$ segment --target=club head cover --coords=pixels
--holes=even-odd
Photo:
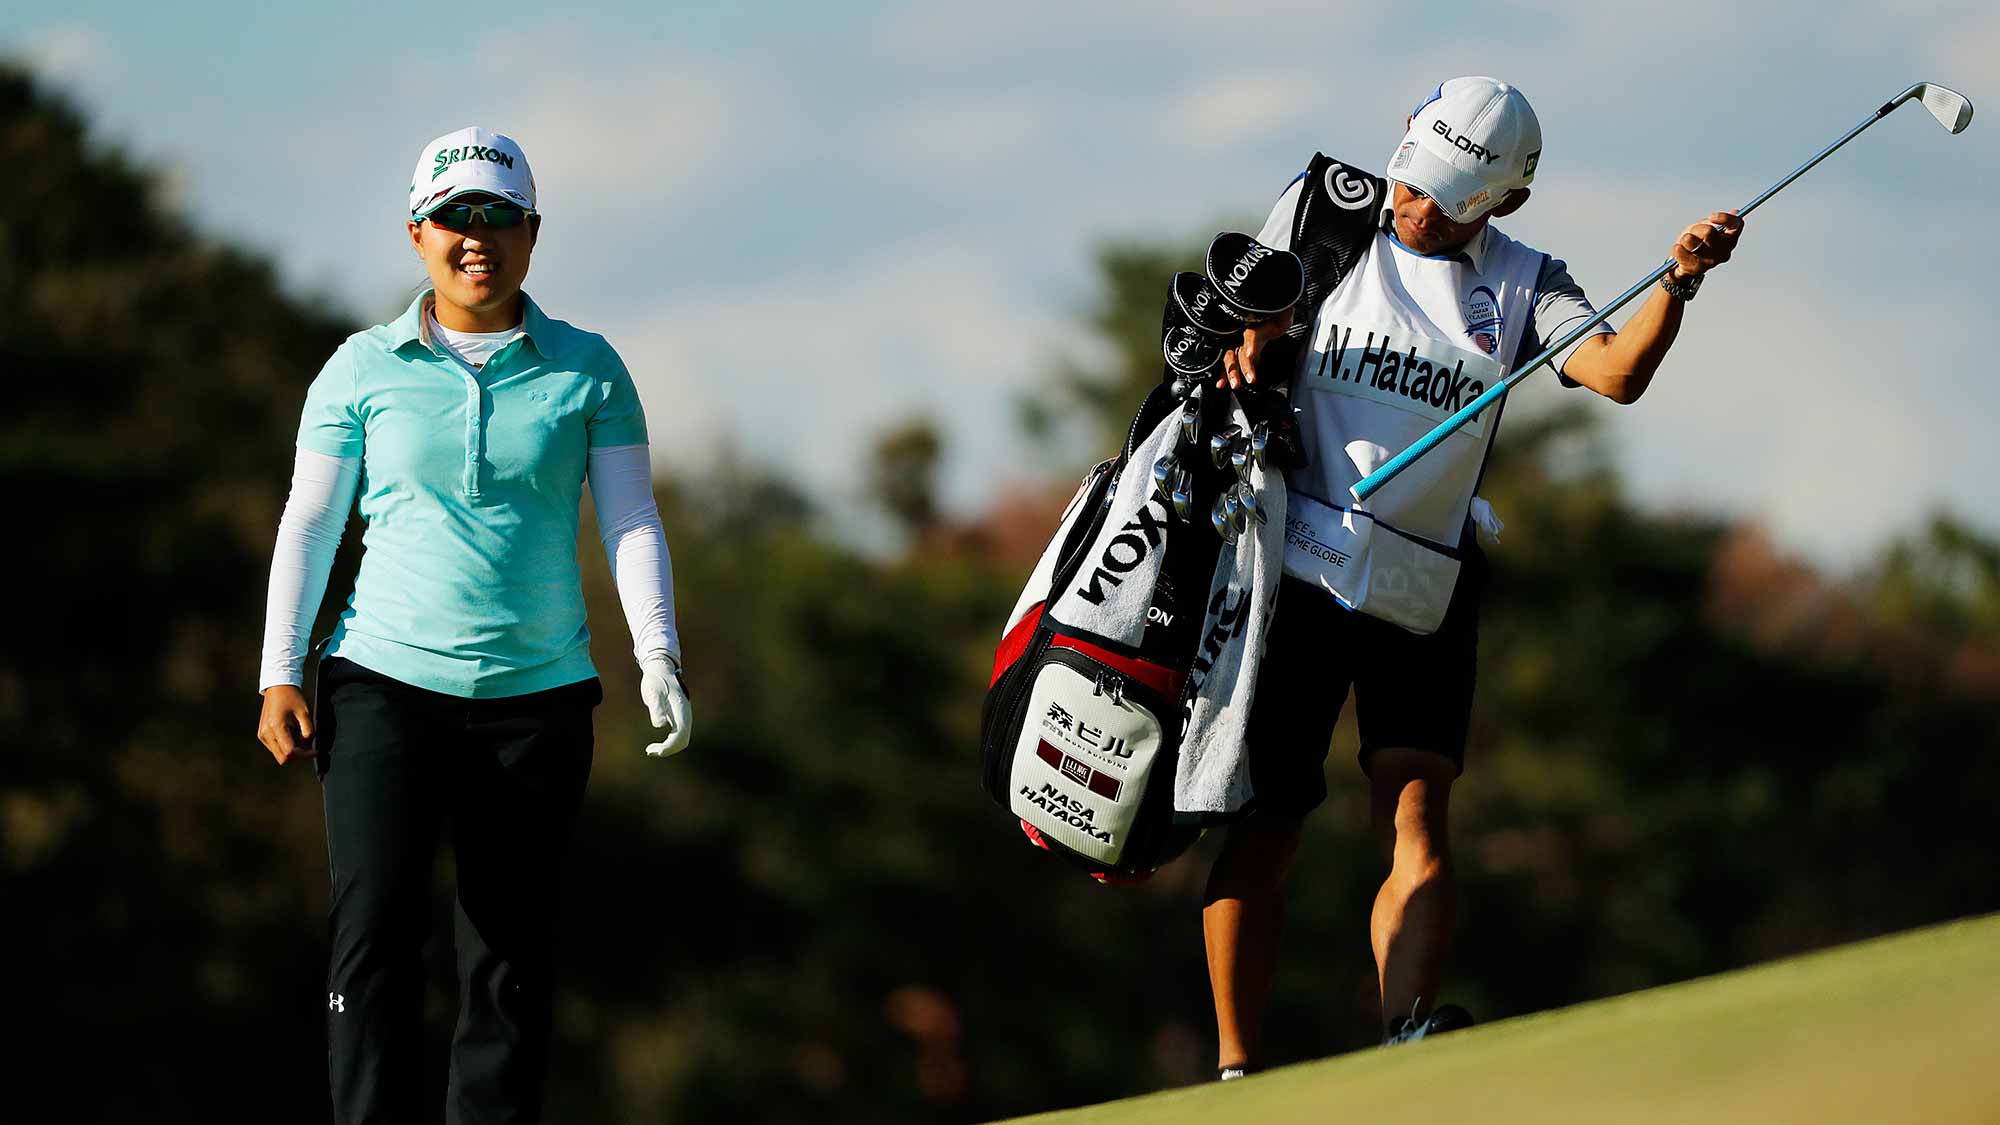
[[[1184,322],[1167,328],[1162,343],[1162,350],[1168,367],[1178,375],[1199,378],[1220,367],[1226,341],[1222,338],[1202,331],[1191,324]]]
[[[1207,279],[1214,287],[1229,311],[1245,324],[1259,324],[1292,308],[1302,294],[1305,277],[1301,260],[1290,252],[1263,245],[1247,234],[1227,232],[1218,234],[1209,246],[1205,263]]]
[[[1198,273],[1183,271],[1175,275],[1172,282],[1172,299],[1184,319],[1203,331],[1219,336],[1238,338],[1246,323],[1234,312],[1208,277]]]

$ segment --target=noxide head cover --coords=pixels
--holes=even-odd
[[[1163,353],[1168,366],[1178,374],[1186,376],[1201,376],[1212,370],[1219,364],[1228,341],[1224,338],[1201,330],[1185,321],[1167,326],[1162,345]]]
[[[1173,276],[1172,295],[1183,316],[1198,329],[1221,336],[1236,336],[1246,324],[1230,307],[1214,284],[1202,274],[1184,271]]]
[[[1205,375],[1220,363],[1223,351],[1234,342],[1234,337],[1221,335],[1206,330],[1189,318],[1180,299],[1178,277],[1170,292],[1163,311],[1163,326],[1162,351],[1168,366],[1179,375],[1194,377]]]
[[[1230,312],[1246,324],[1260,323],[1291,308],[1303,293],[1304,269],[1297,255],[1264,245],[1242,233],[1221,233],[1212,241],[1206,256],[1206,279],[1215,287]]]

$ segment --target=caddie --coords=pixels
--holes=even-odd
[[[1206,888],[1203,922],[1218,1028],[1221,1078],[1254,1072],[1284,909],[1283,890],[1305,816],[1325,799],[1324,760],[1350,685],[1356,695],[1360,766],[1370,781],[1373,824],[1390,864],[1370,921],[1386,1042],[1406,1042],[1471,1022],[1462,1008],[1436,1003],[1453,929],[1455,892],[1446,823],[1451,786],[1462,771],[1474,683],[1478,605],[1487,572],[1474,527],[1497,534],[1498,523],[1475,493],[1500,420],[1504,399],[1362,504],[1347,489],[1513,369],[1595,314],[1564,262],[1514,240],[1490,224],[1526,205],[1543,153],[1541,126],[1517,88],[1487,76],[1444,81],[1413,110],[1382,177],[1320,156],[1284,190],[1258,240],[1300,254],[1309,279],[1295,351],[1266,347],[1293,326],[1289,317],[1252,328],[1225,358],[1221,386],[1287,380],[1311,464],[1288,474],[1285,566],[1245,746],[1255,795],[1245,815],[1229,826]],[[1707,271],[1728,260],[1743,228],[1739,217],[1718,211],[1688,226],[1670,247],[1675,266],[1619,331],[1600,326],[1551,362],[1567,386],[1584,386],[1623,405],[1646,391]]]

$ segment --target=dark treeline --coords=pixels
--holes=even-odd
[[[916,423],[884,436],[875,470],[885,510],[911,529],[909,550],[887,561],[857,555],[822,533],[808,499],[784,482],[742,465],[662,487],[698,720],[693,752],[651,762],[622,621],[591,529],[582,533],[598,665],[606,678],[596,769],[571,872],[552,1120],[969,1122],[1199,1080],[1214,1049],[1196,911],[1205,850],[1137,889],[1102,889],[1029,848],[977,789],[973,735],[993,641],[1062,496],[1005,504],[979,525],[943,525],[923,481],[946,451]],[[17,71],[0,71],[0,373],[0,473],[18,534],[0,675],[0,853],[15,1054],[9,1116],[87,1121],[322,1120],[325,874],[317,789],[308,770],[275,768],[252,734],[266,571],[304,386],[353,321],[282,293],[267,265],[191,234],[141,170],[89,145],[81,119]],[[1665,519],[1633,510],[1590,439],[1594,405],[1566,399],[1556,412],[1511,420],[1486,491],[1510,522],[1483,625],[1480,695],[1456,842],[1467,885],[1453,996],[1489,1019],[1684,978],[1834,942],[2000,907],[1993,795],[2000,787],[2000,547],[1951,520],[1889,550],[1865,581],[1833,585],[1778,556],[1751,532],[1702,518]],[[1375,1021],[1364,920],[1379,871],[1345,726],[1329,765],[1334,796],[1313,822],[1298,874],[1271,1041],[1293,1059],[1363,1046]],[[1159,285],[1190,253],[1108,251],[1096,326],[1124,357],[1118,369],[1058,375],[1038,417],[1111,430],[1152,377]],[[432,1021],[440,1063],[449,1016],[445,942],[436,942]],[[353,570],[352,534],[321,621],[331,621]]]

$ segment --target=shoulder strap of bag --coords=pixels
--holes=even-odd
[[[1371,245],[1388,185],[1385,180],[1316,152],[1306,171],[1292,230],[1292,248],[1303,263],[1306,281],[1290,335],[1301,339],[1310,333],[1313,316],[1323,301],[1340,283]]]

